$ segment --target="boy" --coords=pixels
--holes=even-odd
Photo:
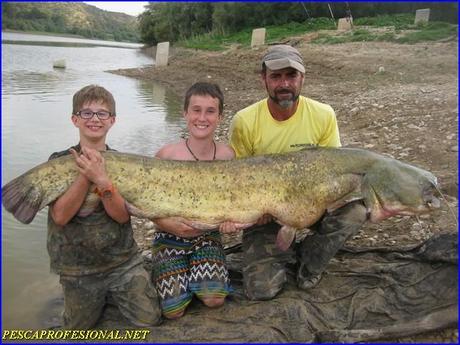
[[[226,296],[229,292],[228,273],[225,263],[225,256],[218,231],[203,234],[201,230],[190,227],[185,220],[177,217],[157,219],[155,222],[160,230],[155,235],[153,246],[153,261],[154,279],[161,301],[164,317],[175,320],[183,315],[194,294],[208,307],[218,307],[223,305]],[[223,109],[223,95],[218,85],[207,83],[196,83],[186,93],[184,105],[184,115],[189,133],[189,137],[176,143],[166,145],[157,152],[156,157],[161,159],[198,161],[203,160],[225,160],[234,158],[234,152],[228,145],[214,142],[214,133],[222,117]],[[230,233],[238,231],[233,223],[225,222],[220,227],[220,233]]]
[[[60,281],[64,291],[64,329],[88,329],[94,327],[101,315],[109,295],[122,313],[134,326],[145,327],[159,324],[161,315],[156,292],[145,269],[134,238],[129,215],[125,207],[125,201],[107,176],[101,151],[111,150],[106,144],[106,135],[116,120],[115,102],[112,94],[102,87],[95,85],[89,85],[78,91],[73,97],[73,109],[71,119],[74,125],[79,131],[79,144],[64,151],[53,153],[50,159],[72,154],[78,167],[79,175],[67,191],[50,206],[48,220],[48,239],[47,244],[52,270],[60,275]]]

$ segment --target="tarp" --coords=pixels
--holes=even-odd
[[[193,301],[181,319],[164,321],[162,325],[152,328],[147,342],[223,342],[227,343],[244,342],[348,342],[369,341],[413,335],[432,330],[438,330],[448,327],[456,327],[458,319],[458,244],[457,233],[437,234],[420,245],[409,247],[343,248],[330,263],[319,284],[308,292],[296,289],[293,268],[286,288],[275,298],[268,301],[249,301],[243,296],[240,271],[241,253],[232,253],[227,256],[235,291],[221,308],[211,309],[205,307],[198,301]],[[97,328],[109,329],[124,329],[127,325],[114,307],[108,308]]]

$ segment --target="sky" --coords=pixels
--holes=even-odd
[[[120,12],[136,16],[144,11],[144,6],[148,4],[148,2],[132,1],[125,1],[127,2],[119,1],[96,1],[92,2],[84,2],[97,7],[104,10],[116,12]]]

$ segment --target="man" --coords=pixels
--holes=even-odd
[[[106,173],[103,157],[99,151],[111,150],[106,143],[106,136],[116,120],[115,102],[111,93],[104,88],[96,85],[89,85],[76,92],[73,99],[72,123],[79,131],[79,143],[67,150],[53,153],[50,159],[72,154],[79,174],[68,190],[50,205],[48,220],[48,239],[47,246],[50,257],[51,269],[60,275],[60,281],[64,291],[64,328],[82,330],[94,327],[102,314],[109,295],[121,312],[136,327],[147,327],[159,324],[161,320],[161,311],[156,291],[147,272],[143,267],[143,261],[133,237],[133,232],[124,199]]]
[[[289,152],[312,146],[340,147],[341,143],[334,110],[329,106],[300,95],[304,80],[305,67],[300,53],[293,47],[286,45],[278,45],[270,48],[262,59],[261,79],[267,91],[268,97],[240,111],[234,116],[230,129],[230,144],[233,148],[237,158],[265,154]],[[243,232],[243,246],[244,260],[243,277],[245,293],[249,299],[256,300],[272,299],[282,289],[287,279],[285,264],[294,262],[294,247],[284,252],[275,247],[275,239],[280,226],[268,215],[264,215],[255,226]],[[327,264],[347,239],[358,231],[366,219],[366,210],[362,202],[355,202],[333,212],[325,214],[322,219],[312,226],[313,235],[307,237],[297,248],[300,259],[300,265],[297,275],[298,288],[305,289],[312,288],[319,282]]]

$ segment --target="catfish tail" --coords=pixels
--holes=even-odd
[[[25,175],[22,175],[11,181],[2,188],[2,203],[6,210],[14,215],[16,219],[25,224],[29,224],[34,218],[37,213],[42,207],[42,200],[41,193],[32,185],[25,183]]]

